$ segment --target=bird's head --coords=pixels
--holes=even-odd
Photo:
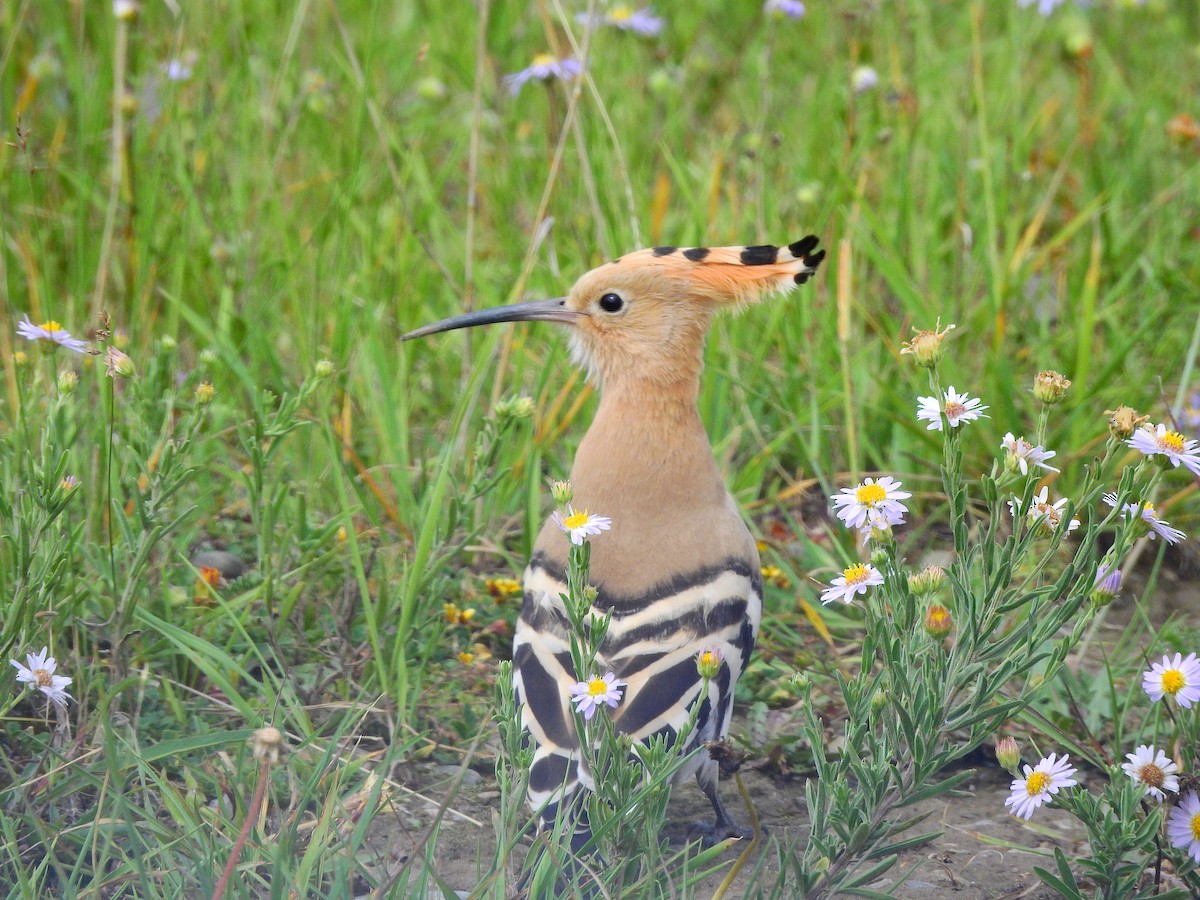
[[[771,293],[787,291],[807,280],[824,257],[824,250],[816,251],[817,237],[810,236],[786,246],[699,248],[661,247],[633,252],[582,275],[565,298],[529,302],[463,314],[405,334],[404,340],[453,329],[509,321],[550,321],[569,325],[574,356],[602,383],[633,381],[661,386],[693,380],[699,373],[703,343],[713,314],[724,308],[739,308],[756,302]]]

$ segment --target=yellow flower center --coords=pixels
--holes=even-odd
[[[1034,771],[1028,776],[1026,784],[1027,794],[1032,797],[1040,794],[1047,789],[1050,783],[1051,779],[1049,775],[1040,771]]]
[[[869,573],[865,564],[856,564],[844,570],[843,574],[847,586],[856,585],[866,581],[869,577]]]
[[[613,8],[609,15],[610,21],[617,22],[626,21],[632,17],[633,11],[627,6],[621,5]]]
[[[1176,669],[1169,669],[1162,674],[1162,684],[1164,692],[1174,695],[1187,684],[1182,672]]]
[[[540,53],[535,55],[532,61],[532,66],[545,66],[552,65],[556,60],[554,56],[548,53]]]
[[[1164,774],[1161,768],[1153,763],[1147,763],[1143,765],[1138,773],[1139,780],[1146,785],[1157,788],[1162,786],[1164,779]]]
[[[586,510],[581,512],[576,512],[571,515],[564,518],[564,524],[567,529],[576,529],[585,526],[589,521],[589,516]]]
[[[878,484],[865,484],[857,488],[855,492],[855,496],[859,503],[865,506],[872,507],[884,501],[887,497],[886,490]]]
[[[39,327],[42,329],[52,333],[64,330],[62,327],[56,320],[49,320],[42,323]]]
[[[715,655],[712,651],[705,651],[701,654],[699,662],[701,666],[708,667],[717,666],[717,659]]]
[[[1191,818],[1190,823],[1193,840],[1200,840],[1200,813],[1198,813]]]
[[[952,420],[962,415],[967,411],[965,406],[959,402],[946,402],[945,409],[945,414],[948,419]]]
[[[1178,453],[1183,453],[1185,448],[1185,440],[1183,435],[1178,432],[1169,432],[1158,438],[1158,444],[1164,451]]]
[[[52,687],[53,683],[52,673],[42,668],[32,670],[32,673],[39,687]]]
[[[609,689],[606,681],[601,678],[594,678],[588,681],[588,692],[589,696],[596,697],[607,695]]]

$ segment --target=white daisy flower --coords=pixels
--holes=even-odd
[[[1069,756],[1065,755],[1056,761],[1056,753],[1040,761],[1036,767],[1024,766],[1024,777],[1015,779],[1011,783],[1011,796],[1005,800],[1005,804],[1014,815],[1030,820],[1034,811],[1047,802],[1063,788],[1073,786],[1078,783],[1075,777],[1077,770],[1068,765]]]
[[[1172,846],[1185,851],[1196,863],[1200,864],[1200,798],[1195,791],[1189,791],[1174,807],[1169,814],[1167,824],[1167,834]]]
[[[576,683],[569,688],[572,702],[576,704],[577,711],[588,721],[592,719],[598,707],[603,703],[610,708],[616,708],[622,698],[623,688],[627,686],[627,682],[617,679],[611,671],[601,677],[596,677]]]
[[[861,66],[854,69],[851,76],[851,84],[855,93],[863,93],[872,90],[878,86],[879,82],[879,77],[876,71],[872,67],[866,66]]]
[[[961,424],[983,417],[982,412],[990,407],[981,405],[981,400],[977,398],[970,398],[966,392],[958,393],[951,385],[940,400],[936,397],[919,397],[917,420],[930,421],[927,430],[942,430],[942,414],[944,414],[951,427],[957,427]]]
[[[67,701],[73,699],[64,689],[72,683],[72,678],[55,674],[57,666],[55,658],[48,656],[48,647],[43,647],[39,654],[29,653],[26,658],[26,666],[14,660],[9,661],[17,670],[17,682],[26,683],[44,693],[54,705],[65,708]]]
[[[867,478],[855,488],[842,488],[839,494],[830,496],[834,504],[838,508],[837,515],[849,528],[869,527],[870,513],[877,513],[885,517],[889,525],[902,524],[907,509],[900,501],[912,497],[911,493],[900,489],[902,485],[890,476],[884,476],[878,479]]]
[[[593,21],[585,11],[576,15],[576,20],[587,27],[595,21],[645,37],[655,37],[663,30],[664,20],[647,8],[636,10],[624,4],[613,6],[608,12],[598,12]]]
[[[17,326],[18,335],[30,341],[48,341],[78,353],[83,353],[87,351],[87,343],[74,337],[57,322],[53,320],[49,320],[39,325],[34,325],[26,313],[21,321]]]
[[[1153,428],[1146,426],[1138,429],[1126,443],[1147,456],[1163,455],[1173,467],[1184,466],[1195,475],[1200,475],[1200,441],[1188,438],[1178,432],[1169,430],[1165,424],[1160,424]]]
[[[1149,745],[1137,746],[1136,752],[1125,755],[1128,761],[1120,766],[1135,784],[1143,788],[1147,796],[1151,796],[1160,802],[1165,799],[1165,792],[1179,792],[1178,765],[1161,751]]]
[[[836,600],[840,600],[845,603],[851,603],[854,597],[860,593],[865,594],[868,587],[883,584],[884,580],[882,574],[872,565],[859,563],[846,568],[841,575],[837,577],[831,582],[831,586],[822,591],[821,600],[824,605]]]
[[[1031,527],[1038,527],[1048,534],[1058,530],[1063,520],[1063,512],[1068,502],[1067,498],[1062,498],[1052,504],[1048,501],[1048,488],[1043,486],[1039,493],[1034,496],[1026,513],[1027,524]],[[1015,519],[1020,513],[1018,500],[1014,499],[1007,502]],[[1067,525],[1067,534],[1080,527],[1080,519],[1072,518]]]
[[[799,0],[766,0],[763,8],[765,13],[779,17],[786,17],[797,21],[805,16],[806,10],[804,3]]]
[[[552,514],[552,519],[559,528],[567,534],[573,544],[580,545],[590,536],[595,536],[610,529],[612,524],[611,519],[607,517],[589,514],[586,510],[578,511],[568,505],[566,515],[557,510]]]
[[[1049,465],[1044,462],[1057,454],[1053,451],[1048,451],[1039,445],[1032,445],[1023,438],[1017,438],[1009,431],[1002,441],[1001,448],[1007,451],[1006,467],[1011,470],[1019,469],[1023,477],[1027,475],[1031,464],[1053,472],[1061,471]]]
[[[553,79],[568,81],[580,75],[583,70],[582,64],[576,59],[568,58],[560,60],[550,54],[544,53],[535,56],[529,67],[518,72],[506,75],[503,80],[510,93],[514,95],[518,94],[525,83],[532,80],[549,81]]]
[[[1157,518],[1155,507],[1147,502],[1125,504],[1122,511],[1123,518],[1140,519],[1149,529],[1151,541],[1157,536],[1162,537],[1169,545],[1178,543],[1186,538],[1185,533],[1172,527],[1166,522]],[[1116,508],[1118,504],[1116,495],[1112,492],[1103,496],[1104,501],[1109,505]]]
[[[1189,708],[1200,699],[1200,664],[1195,653],[1190,653],[1185,659],[1180,653],[1176,653],[1174,658],[1164,655],[1161,663],[1152,664],[1151,669],[1143,673],[1143,689],[1153,702],[1158,702],[1168,695],[1173,696],[1181,707]]]

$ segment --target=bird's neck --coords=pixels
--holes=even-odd
[[[629,384],[605,384],[595,418],[578,449],[571,479],[579,505],[594,503],[596,512],[609,516],[624,512],[637,513],[637,521],[647,521],[647,507],[681,509],[725,496],[725,487],[697,408],[699,376],[669,385]]]

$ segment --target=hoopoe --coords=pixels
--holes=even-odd
[[[761,619],[762,581],[757,546],[721,476],[697,408],[704,343],[713,314],[724,308],[744,306],[807,281],[825,256],[814,235],[790,244],[711,248],[656,247],[631,253],[584,274],[565,297],[466,313],[410,332],[404,339],[488,323],[539,320],[569,327],[573,354],[601,390],[597,413],[578,449],[571,475],[575,506],[611,517],[614,528],[592,543],[590,581],[599,591],[593,610],[613,615],[596,663],[628,683],[623,698],[611,715],[616,727],[639,741],[663,734],[672,742],[694,711],[697,718],[685,751],[727,735],[736,684],[749,659]],[[594,783],[582,764],[567,688],[595,673],[572,671],[564,605],[568,542],[552,519],[541,530],[523,577],[524,599],[514,638],[514,682],[524,728],[536,747],[529,779],[529,802],[547,825]],[[701,830],[710,842],[742,834],[719,801],[717,763],[698,753],[675,782],[694,774],[713,807],[716,821]],[[721,664],[704,697],[696,658],[707,649],[718,651]],[[585,823],[572,843],[578,847],[588,838]]]

